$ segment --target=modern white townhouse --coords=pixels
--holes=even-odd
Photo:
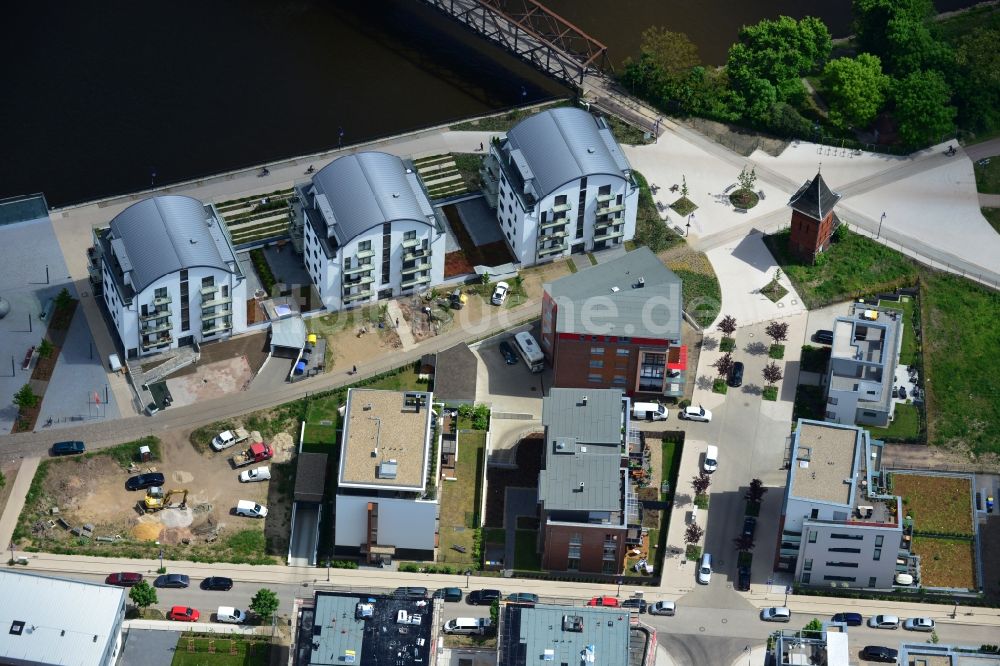
[[[419,291],[443,281],[446,245],[444,222],[434,210],[414,169],[398,157],[380,152],[363,152],[336,159],[313,175],[311,182],[296,187],[304,215],[304,263],[327,309],[338,310]]]
[[[581,109],[563,106],[525,118],[509,131],[506,138],[493,143],[481,171],[484,192],[490,205],[495,208],[501,229],[517,261],[524,266],[554,259],[570,253],[600,250],[619,245],[634,237],[639,191],[630,166],[606,122]]]
[[[110,221],[110,226],[95,229],[92,262],[99,265],[104,299],[127,357],[137,358],[185,345],[227,338],[246,329],[246,280],[238,264],[227,232],[210,207],[191,197],[165,194],[132,204]]]

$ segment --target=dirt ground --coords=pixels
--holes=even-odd
[[[259,370],[267,356],[269,349],[267,331],[250,335],[245,335],[223,341],[204,344],[201,348],[201,357],[199,363],[195,366],[187,366],[170,376],[176,378],[194,374],[201,367],[219,361],[242,357],[246,359],[248,365],[254,374]]]
[[[356,365],[361,370],[366,362],[376,359],[383,358],[388,350],[401,349],[401,344],[398,336],[393,329],[381,329],[368,325],[368,333],[359,336],[357,329],[344,330],[332,335],[327,336],[328,361],[326,368],[327,372],[344,372]]]
[[[262,529],[269,544],[268,554],[281,555],[287,550],[291,504],[291,497],[280,497],[281,474],[291,471],[280,464],[291,460],[294,448],[292,437],[282,434],[272,440],[276,453],[271,463],[273,479],[269,482],[241,484],[237,477],[243,469],[233,469],[229,459],[239,448],[208,455],[199,454],[190,443],[187,431],[176,430],[161,435],[162,462],[141,466],[141,471],[161,471],[166,477],[165,491],[188,489],[187,508],[169,508],[153,514],[140,513],[135,506],[145,496],[143,491],[129,492],[124,489],[125,480],[134,473],[123,468],[110,456],[100,456],[52,461],[42,488],[46,501],[40,508],[46,515],[51,507],[58,507],[59,516],[42,516],[50,519],[61,518],[72,527],[93,524],[95,537],[109,537],[123,541],[155,541],[178,548],[172,554],[183,557],[186,547],[200,547],[203,553],[207,544],[223,544],[227,536],[248,529]],[[44,527],[45,520],[35,522],[33,531],[43,542],[71,542],[75,537],[59,525]],[[237,500],[252,500],[269,507],[268,517],[262,521],[234,516]],[[180,501],[176,495],[170,503]]]
[[[20,464],[19,462],[0,464],[0,472],[2,472],[5,478],[5,485],[0,490],[0,514],[2,514],[19,470]]]
[[[195,373],[166,379],[175,406],[182,406],[238,392],[253,378],[253,372],[246,357],[240,356],[206,364],[200,362]]]

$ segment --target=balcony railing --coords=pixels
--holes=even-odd
[[[564,252],[568,247],[564,244],[558,245],[546,248],[539,248],[537,252],[538,256],[547,256],[555,253]]]
[[[400,285],[402,289],[407,289],[425,283],[429,283],[430,279],[430,276],[418,276],[408,280],[404,280]]]
[[[200,292],[203,298],[214,293],[218,290],[219,286],[217,285],[207,285],[201,287]]]
[[[348,303],[362,299],[369,298],[372,294],[372,290],[368,289],[363,291],[351,294],[345,294],[342,299],[344,303]]]
[[[358,260],[363,259],[370,258],[375,256],[374,250],[369,249],[367,250],[359,250],[355,255]]]
[[[616,199],[616,194],[601,194],[596,197],[597,203],[606,203]]]
[[[153,299],[152,304],[157,307],[162,306],[168,305],[172,302],[172,298],[168,294],[167,296]]]
[[[349,288],[374,283],[374,277],[369,275],[351,279],[344,280],[344,284],[345,288]]]
[[[202,335],[207,335],[222,331],[232,329],[232,324],[230,319],[222,319],[215,321],[217,322],[208,328],[202,327]]]
[[[170,309],[165,307],[161,307],[151,310],[147,310],[146,314],[142,314],[140,309],[140,321],[144,321],[152,319],[156,319],[170,316]]]
[[[369,273],[374,270],[374,264],[363,264],[365,265],[360,265],[350,268],[344,270],[342,274],[348,275],[367,272]]]
[[[416,238],[412,238],[410,239],[406,239],[402,241],[402,248],[407,249],[420,246],[422,239]]]
[[[540,245],[543,244],[547,241],[564,238],[569,234],[564,230],[559,231],[548,234],[543,234],[538,236],[538,242]]]
[[[403,256],[404,261],[412,261],[425,258],[429,259],[431,255],[430,250],[422,247],[407,250]]]
[[[559,213],[571,211],[572,207],[569,203],[554,205],[550,208],[553,213]]]
[[[169,334],[164,336],[159,336],[151,340],[147,340],[143,339],[142,344],[143,349],[146,350],[170,345],[172,341],[172,338]]]
[[[401,270],[402,275],[407,275],[422,271],[428,270],[430,267],[430,261],[419,261],[412,266],[408,267],[404,266]]]
[[[228,304],[232,302],[232,298],[229,296],[223,296],[214,296],[208,300],[204,300],[204,296],[201,304],[202,308],[212,307],[218,305],[223,305]]]
[[[223,309],[218,309],[212,313],[207,313],[203,312],[201,316],[202,321],[209,321],[223,317],[228,316],[232,314],[232,308],[225,308]]]
[[[140,332],[144,335],[154,334],[159,332],[168,330],[172,328],[169,318],[167,321],[158,324],[144,325],[140,327]]]
[[[539,226],[543,230],[560,226],[564,226],[570,221],[566,218],[559,218],[544,223]]]
[[[601,241],[623,236],[623,231],[620,231],[614,232],[610,232],[603,234],[593,236],[595,242]]]
[[[623,211],[625,208],[624,204],[616,204],[612,205],[604,206],[599,206],[596,211],[597,216],[607,215],[621,211]]]

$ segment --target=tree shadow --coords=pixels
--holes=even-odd
[[[673,497],[673,506],[677,508],[691,504],[693,501],[693,495],[686,493],[675,493]]]
[[[752,355],[761,355],[766,354],[770,351],[768,345],[760,341],[756,341],[747,344],[744,351]]]
[[[713,386],[714,378],[704,375],[697,377],[696,382],[699,388],[703,390],[711,390]]]
[[[762,395],[763,391],[763,387],[751,383],[749,384],[744,384],[741,389],[744,394],[754,395],[757,396]]]
[[[706,336],[702,338],[701,346],[703,350],[713,351],[719,348],[719,340],[710,336]]]

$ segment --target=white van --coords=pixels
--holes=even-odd
[[[263,518],[267,516],[268,511],[266,507],[249,500],[239,500],[236,509],[236,514],[242,516],[259,518]]]
[[[912,575],[907,573],[898,573],[895,577],[895,584],[903,586],[909,586],[913,585],[914,579]]]
[[[223,623],[241,624],[246,622],[247,616],[245,612],[234,608],[235,607],[227,607],[223,606],[218,608],[216,616],[218,622]]]
[[[635,402],[632,411],[633,418],[644,420],[661,421],[668,419],[668,412],[665,406],[659,404],[654,402]]]
[[[718,447],[713,445],[707,446],[703,465],[704,472],[708,473],[712,473],[717,470],[718,462]]]
[[[712,556],[708,553],[703,553],[699,562],[697,573],[697,582],[700,584],[707,585],[710,583],[712,572]]]
[[[453,619],[447,621],[443,627],[444,632],[450,634],[481,635],[486,633],[492,628],[492,622],[490,618],[483,618],[461,617]]]

